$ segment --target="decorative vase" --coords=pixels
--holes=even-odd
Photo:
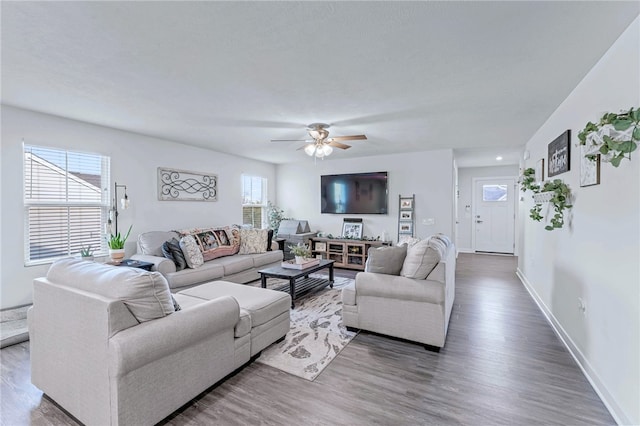
[[[81,259],[87,261],[92,261],[94,260],[94,256],[92,255],[88,256],[81,256]]]
[[[120,263],[124,258],[125,254],[125,250],[123,249],[109,249],[109,253],[110,257],[113,262]]]
[[[303,256],[295,256],[295,263],[298,264],[303,264],[305,259]]]

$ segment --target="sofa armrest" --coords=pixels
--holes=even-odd
[[[444,284],[437,281],[425,279],[416,279],[399,276],[367,272],[360,272],[356,275],[355,284],[356,299],[363,296],[386,298],[440,304],[444,303]]]
[[[131,259],[153,263],[152,271],[157,271],[164,275],[169,273],[176,272],[176,267],[174,262],[164,257],[160,257],[151,255],[140,254],[136,254],[132,256],[131,255]]]
[[[230,339],[234,339],[234,328],[240,317],[240,309],[237,300],[230,296],[223,296],[174,313],[163,318],[146,322],[118,333],[109,340],[109,347],[110,377],[121,377],[147,364],[200,342],[208,337],[228,331]]]

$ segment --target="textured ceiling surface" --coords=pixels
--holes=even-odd
[[[306,125],[313,122],[331,123],[331,136],[366,134],[369,140],[348,142],[354,147],[346,151],[337,150],[328,159],[454,148],[462,165],[493,165],[498,154],[515,163],[523,146],[640,12],[639,2],[87,2],[2,2],[2,103],[276,163],[308,160],[298,143],[274,142],[270,139],[306,139]]]

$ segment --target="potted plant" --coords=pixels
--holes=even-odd
[[[119,232],[115,235],[111,234],[107,239],[107,243],[109,248],[109,253],[112,261],[116,262],[120,262],[124,257],[125,253],[124,246],[132,228],[132,224],[128,230],[127,234],[123,238]]]
[[[94,256],[93,255],[94,251],[91,245],[87,245],[89,246],[82,246],[80,252],[81,258],[84,260],[92,261],[94,260]]]
[[[294,246],[292,245],[288,246],[291,252],[295,257],[296,264],[300,264],[304,263],[306,259],[307,259],[311,256],[311,252],[308,246],[300,243]]]
[[[271,229],[277,234],[279,227],[280,223],[284,218],[284,211],[270,201],[268,201],[267,212],[268,223],[269,229]]]
[[[588,122],[584,129],[578,135],[581,144],[586,147],[585,156],[594,162],[599,153],[603,162],[610,162],[614,167],[618,167],[624,158],[630,159],[631,153],[637,149],[638,143],[640,143],[640,109],[636,109],[630,108],[628,111],[619,113],[605,113],[598,123]]]
[[[546,230],[551,231],[558,228],[562,228],[564,224],[564,211],[573,207],[570,203],[571,195],[570,188],[562,180],[558,179],[544,182],[541,187],[535,180],[535,172],[533,168],[529,168],[524,171],[521,183],[521,189],[524,191],[529,190],[533,192],[534,196],[534,205],[530,210],[530,218],[539,222],[544,218],[542,215],[542,200],[550,202],[553,206],[554,210],[554,215],[550,220],[550,224],[544,227]]]

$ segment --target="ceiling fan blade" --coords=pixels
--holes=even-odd
[[[354,135],[350,136],[337,136],[329,138],[327,139],[330,141],[337,141],[356,140],[365,140],[367,139],[366,135]]]
[[[342,149],[347,149],[351,147],[351,145],[344,144],[339,142],[331,141],[327,144],[330,145],[330,146]]]

